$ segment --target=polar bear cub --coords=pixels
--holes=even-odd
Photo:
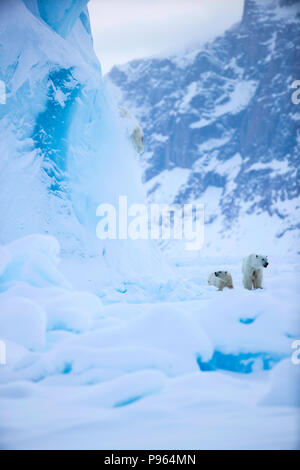
[[[251,254],[243,259],[242,271],[243,277],[243,284],[245,288],[249,290],[256,289],[262,289],[263,275],[263,268],[266,268],[269,264],[266,256],[254,254]]]
[[[208,278],[208,284],[217,287],[219,291],[221,291],[226,287],[227,287],[231,289],[233,288],[233,283],[231,274],[227,271],[219,271],[212,273]]]

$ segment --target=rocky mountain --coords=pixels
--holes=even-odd
[[[214,251],[251,248],[276,252],[298,251],[300,223],[299,206],[300,106],[292,103],[293,82],[300,78],[300,2],[293,0],[245,0],[242,20],[220,37],[196,50],[167,57],[160,57],[133,61],[123,66],[114,67],[108,75],[109,82],[118,89],[120,100],[140,121],[145,134],[145,151],[143,159],[144,177],[150,201],[182,203],[196,201],[204,203],[206,214],[206,246]]]

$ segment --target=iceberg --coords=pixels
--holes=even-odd
[[[145,202],[145,192],[141,179],[141,172],[136,151],[128,133],[128,126],[110,96],[101,74],[101,66],[94,52],[86,1],[3,0],[0,6],[0,49],[1,57],[0,78],[6,86],[6,104],[0,106],[0,184],[1,188],[0,219],[6,222],[0,226],[0,243],[7,243],[21,237],[37,233],[53,235],[59,240],[63,253],[80,255],[85,257],[99,255],[100,270],[110,269],[119,273],[122,279],[128,281],[140,276],[142,272],[155,273],[160,277],[161,269],[160,258],[151,242],[98,240],[96,236],[96,210],[99,204],[106,203],[117,206],[119,195],[127,196],[129,204]]]

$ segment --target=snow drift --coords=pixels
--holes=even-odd
[[[284,448],[297,448],[295,427],[297,418],[299,370],[291,362],[291,342],[299,336],[299,298],[294,289],[292,271],[285,274],[278,289],[276,268],[267,281],[267,290],[262,292],[247,292],[236,282],[235,290],[220,293],[206,284],[205,265],[202,272],[190,270],[189,277],[199,279],[192,287],[201,294],[198,300],[188,299],[175,302],[146,302],[132,303],[132,298],[126,294],[123,301],[104,303],[93,293],[75,290],[61,271],[59,244],[52,236],[29,236],[1,247],[0,304],[0,331],[7,350],[7,364],[0,367],[0,389],[2,433],[0,446],[8,448],[107,448],[159,446],[171,448],[206,448],[222,446],[229,448],[258,448],[277,448],[277,442]],[[255,378],[257,374],[266,374],[279,362],[269,381]],[[122,430],[133,425],[140,429],[139,434],[132,430],[125,441]],[[114,437],[107,431],[106,418],[114,430]],[[247,420],[247,433],[240,425],[240,419]],[[239,418],[233,425],[231,413],[238,413]],[[181,424],[174,435],[174,420]],[[235,277],[240,265],[231,268]],[[62,434],[57,438],[58,428]]]

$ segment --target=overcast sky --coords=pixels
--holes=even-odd
[[[121,64],[133,59],[169,52],[175,52],[213,38],[241,19],[243,4],[243,0],[90,0],[89,8],[96,52],[101,62],[104,74],[115,64]]]

